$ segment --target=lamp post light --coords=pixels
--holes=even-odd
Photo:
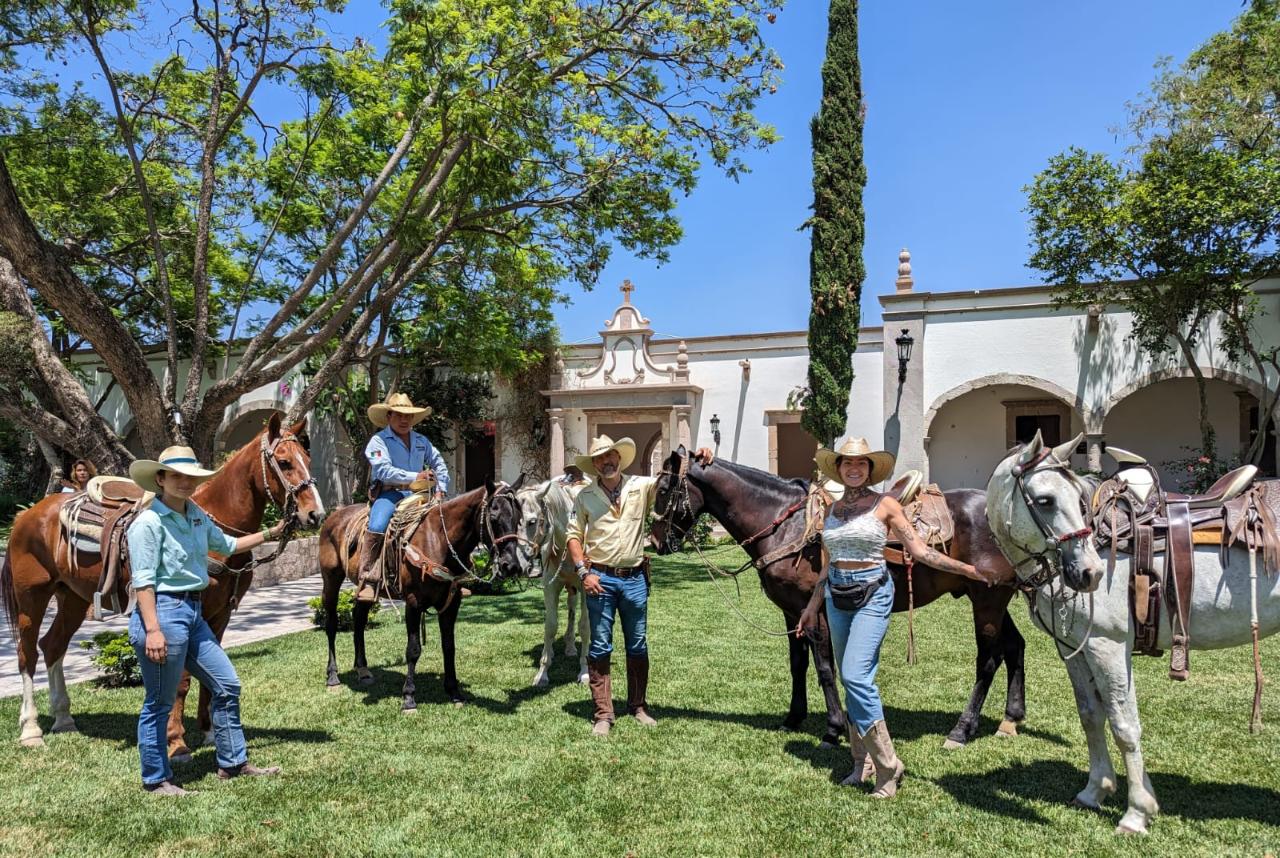
[[[720,421],[718,414],[714,414],[710,420],[711,434],[715,445],[718,448],[721,442]]]
[[[900,385],[905,383],[907,375],[907,366],[910,361],[914,340],[910,335],[908,329],[901,329],[901,334],[895,338],[895,343],[897,347],[898,363],[898,381]]]

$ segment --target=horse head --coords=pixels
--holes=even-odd
[[[548,495],[556,485],[555,480],[550,480],[540,485],[523,489],[516,494],[519,505],[520,525],[519,553],[533,577],[541,577],[544,550],[553,538],[553,525],[548,507]]]
[[[305,418],[289,428],[282,425],[282,415],[278,412],[272,415],[260,436],[260,472],[254,479],[260,478],[265,495],[283,511],[291,511],[296,526],[306,528],[318,526],[325,514],[324,505],[309,469],[311,462],[306,432],[307,423]]]
[[[1100,584],[1105,567],[1093,544],[1087,505],[1088,487],[1069,467],[1070,455],[1082,439],[1082,435],[1056,447],[1047,447],[1038,432],[1032,441],[1016,449],[996,467],[987,488],[987,513],[993,534],[1021,581],[1037,586],[1047,583],[1056,574],[1061,574],[1064,585],[1080,592],[1092,592]]]
[[[496,576],[499,580],[525,575],[531,564],[528,558],[527,540],[523,533],[522,511],[519,494],[525,478],[523,472],[514,484],[495,484],[491,477],[486,479],[482,518],[483,522],[482,538],[493,554]]]
[[[675,552],[693,527],[703,509],[703,497],[700,491],[689,482],[688,471],[693,459],[684,446],[680,445],[664,462],[656,484],[654,511],[655,519],[651,528],[652,541],[659,554],[664,555]]]

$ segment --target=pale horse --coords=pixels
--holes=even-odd
[[[1024,585],[1030,585],[1028,601],[1033,622],[1053,637],[1070,676],[1090,758],[1089,779],[1072,804],[1094,810],[1117,789],[1117,776],[1111,761],[1104,730],[1107,720],[1124,760],[1128,778],[1128,806],[1116,829],[1118,833],[1145,833],[1159,807],[1143,761],[1138,704],[1132,669],[1133,630],[1129,604],[1130,557],[1118,553],[1112,571],[1097,552],[1085,515],[1089,486],[1069,469],[1069,457],[1083,435],[1055,448],[1046,447],[1038,436],[997,465],[987,488],[987,512],[994,536]],[[1218,649],[1251,643],[1251,576],[1249,551],[1239,546],[1231,549],[1224,569],[1217,546],[1196,546],[1190,623],[1192,649]],[[1260,637],[1280,631],[1280,576],[1261,575],[1257,579],[1257,607]],[[1159,646],[1166,649],[1172,644],[1167,611],[1162,611]]]
[[[584,591],[569,560],[567,548],[567,528],[577,492],[588,483],[568,487],[556,478],[518,493],[522,519],[522,550],[527,551],[533,568],[540,570],[544,599],[544,644],[537,671],[532,681],[534,687],[546,687],[549,683],[549,672],[554,656],[554,643],[558,627],[558,612],[560,593],[565,590],[568,595],[568,618],[564,643],[564,655],[568,658],[579,656],[578,682],[585,684],[588,680],[587,657],[590,641],[590,629]],[[576,620],[579,640],[576,646],[573,631]]]

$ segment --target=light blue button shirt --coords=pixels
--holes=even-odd
[[[132,581],[135,590],[153,586],[157,592],[183,592],[204,590],[208,585],[208,552],[228,556],[233,554],[237,540],[229,536],[194,502],[188,501],[185,515],[167,506],[157,497],[130,525],[127,534]]]
[[[374,435],[366,447],[365,454],[370,464],[370,480],[391,484],[406,484],[415,481],[419,473],[425,470],[432,470],[436,477],[438,490],[448,492],[450,477],[444,459],[425,436],[411,430],[407,446],[389,425]]]

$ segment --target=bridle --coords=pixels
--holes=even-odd
[[[1006,528],[1006,535],[1014,546],[1026,556],[1014,565],[1020,589],[1028,600],[1029,609],[1042,626],[1048,629],[1061,653],[1064,646],[1071,647],[1058,637],[1056,619],[1060,616],[1065,624],[1067,613],[1067,586],[1061,578],[1061,546],[1074,539],[1086,538],[1092,535],[1093,529],[1087,524],[1078,530],[1064,534],[1056,534],[1051,526],[1041,515],[1025,483],[1031,473],[1046,470],[1062,470],[1065,476],[1068,464],[1053,457],[1053,448],[1046,446],[1031,461],[1013,466],[1011,472],[1017,489],[1029,514],[1044,538],[1046,545],[1038,552],[1012,539],[1012,514]],[[1049,599],[1060,603],[1059,611],[1050,613],[1050,622],[1046,624],[1039,610],[1038,599],[1040,587],[1050,587]],[[1074,657],[1082,651],[1090,636],[1094,620],[1094,597],[1089,592],[1089,626],[1079,645],[1069,655],[1063,656],[1064,661]],[[1036,572],[1024,577],[1019,570],[1028,563],[1036,563]],[[1088,523],[1090,516],[1082,494],[1080,503],[1083,520]],[[1054,592],[1053,585],[1055,578],[1061,586]],[[1012,497],[1009,508],[1012,513]]]
[[[655,524],[662,523],[666,539],[670,542],[675,526],[675,516],[681,512],[693,515],[688,474],[690,456],[677,454],[679,465],[675,472],[665,468],[659,472],[659,476],[675,479],[675,484],[667,495],[665,509],[655,518]],[[679,537],[676,542],[678,546],[687,535],[686,529],[681,529]]]
[[[300,438],[286,431],[280,435],[273,441],[268,440],[267,434],[263,434],[260,443],[261,463],[264,489],[269,499],[282,509],[282,516],[291,521],[296,518],[297,497],[300,493],[315,486],[317,481],[309,472],[306,478],[296,483],[292,483],[287,479],[275,455],[277,448],[286,441],[292,441],[301,445]],[[283,502],[277,501],[272,490],[268,476],[268,466],[278,480],[284,492]]]
[[[479,519],[477,527],[481,535],[481,540],[496,558],[497,546],[511,540],[526,540],[518,531],[500,536],[496,535],[493,528],[492,515],[489,508],[492,502],[500,498],[506,498],[515,504],[515,509],[518,510],[518,502],[508,483],[502,482],[497,485],[492,495],[487,493],[477,513]],[[474,567],[459,555],[448,535],[448,525],[444,515],[443,503],[437,503],[436,507],[440,519],[441,533],[451,556],[460,568],[464,569],[468,575],[476,580],[491,583],[498,577],[498,569],[496,559],[487,578],[478,575]],[[520,517],[516,514],[513,518],[518,522]]]

